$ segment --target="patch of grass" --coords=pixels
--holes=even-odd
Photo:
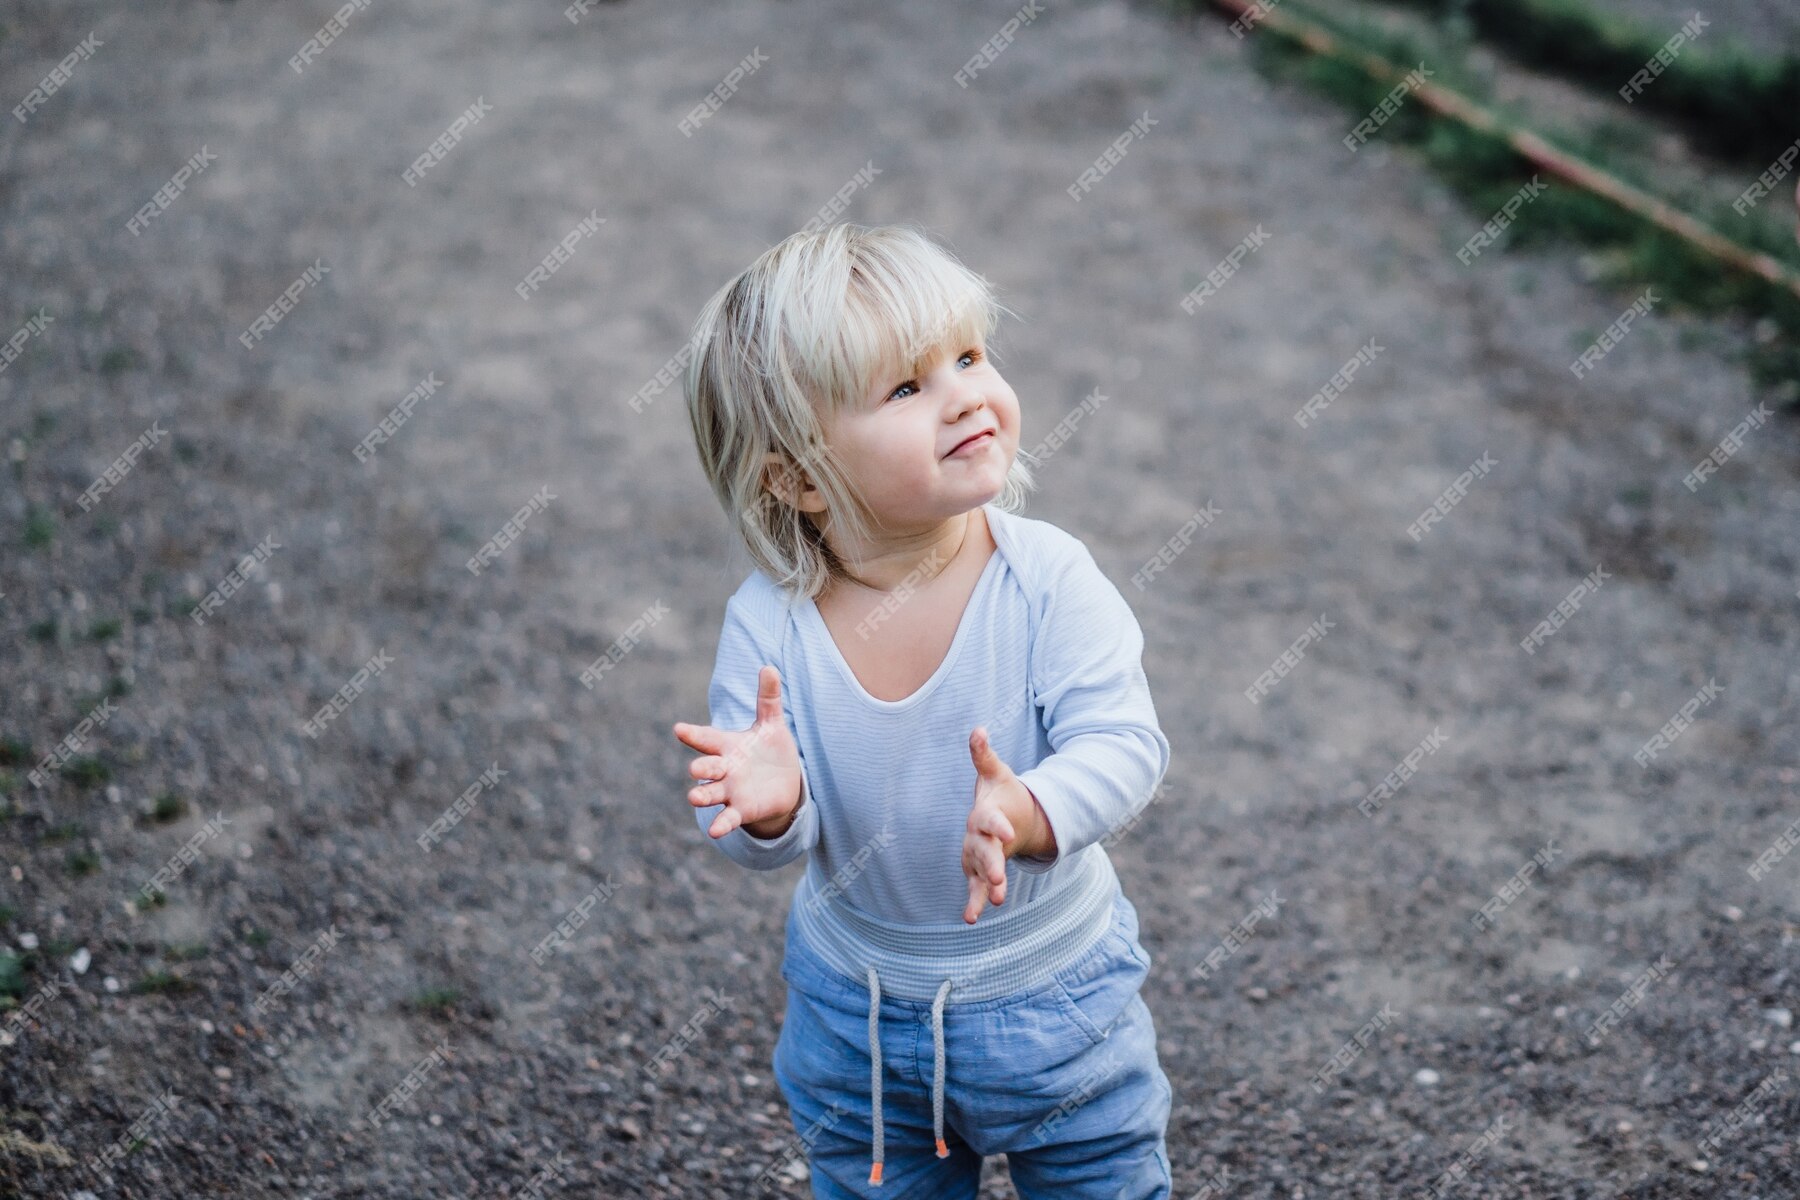
[[[99,364],[100,374],[112,376],[143,366],[143,357],[132,347],[115,347],[107,351],[102,357]]]
[[[259,948],[267,946],[271,940],[271,936],[267,930],[259,927],[251,927],[244,932],[243,939],[246,944]]]
[[[1762,56],[1740,45],[1709,41],[1723,35],[1704,29],[1698,41],[1690,41],[1633,101],[1694,125],[1709,148],[1764,166],[1795,139],[1794,113],[1800,112],[1800,55]],[[1680,28],[1679,21],[1657,29],[1598,10],[1590,0],[1400,0],[1446,19],[1468,22],[1477,33],[1523,63],[1553,72],[1613,98]]]
[[[31,760],[31,750],[29,742],[13,737],[0,737],[0,766],[27,766]]]
[[[404,1007],[408,1010],[428,1015],[446,1015],[462,997],[460,990],[453,987],[436,987],[422,991],[404,1003]]]
[[[68,872],[72,877],[79,878],[92,874],[99,870],[101,863],[99,855],[91,849],[86,847],[69,850],[64,858]]]
[[[86,834],[85,826],[78,822],[65,822],[48,828],[43,836],[43,844],[59,844],[79,839]]]
[[[133,984],[131,990],[138,994],[178,994],[193,991],[195,985],[181,976],[165,969],[158,969],[148,972]]]
[[[163,907],[168,903],[166,890],[157,890],[146,896],[141,890],[133,894],[130,902],[136,911],[143,912],[155,908]]]
[[[194,942],[169,945],[166,951],[166,957],[175,962],[181,962],[192,961],[206,957],[210,952],[210,948],[206,942]]]
[[[117,636],[123,628],[122,623],[118,618],[110,617],[97,619],[90,624],[87,635],[91,641],[105,641]]]
[[[0,950],[0,999],[11,1000],[15,1005],[25,993],[27,984],[23,957],[15,951],[7,950]]]
[[[132,683],[122,675],[115,674],[110,677],[107,686],[102,692],[83,697],[78,706],[84,710],[90,710],[108,699],[120,698],[129,694],[133,689]]]
[[[31,624],[28,628],[28,635],[37,641],[47,643],[55,641],[58,634],[58,622],[53,618],[46,618]]]
[[[112,774],[110,766],[96,755],[81,755],[69,760],[63,769],[66,776],[78,786],[96,786],[110,781]]]
[[[1770,320],[1783,335],[1748,350],[1745,363],[1754,381],[1764,389],[1788,389],[1787,403],[1795,401],[1789,381],[1800,378],[1800,297],[1760,278],[1727,266],[1700,249],[1645,220],[1581,189],[1548,179],[1546,189],[1531,203],[1529,219],[1516,221],[1509,230],[1509,247],[1572,242],[1591,247],[1603,267],[1601,283],[1634,290],[1650,287],[1666,306],[1711,313],[1725,311]],[[1534,167],[1502,138],[1436,115],[1417,101],[1402,104],[1377,137],[1411,144],[1468,204],[1473,215],[1471,231],[1509,199],[1533,175]],[[1349,64],[1309,53],[1278,34],[1255,39],[1256,65],[1275,78],[1297,79],[1337,101],[1359,116],[1374,110],[1392,88]],[[1407,36],[1320,18],[1312,9],[1294,3],[1292,12],[1333,29],[1345,42],[1377,54],[1401,68],[1431,56]],[[1614,170],[1596,139],[1551,138],[1565,150],[1600,160],[1597,165]],[[1791,262],[1795,249],[1764,229],[1747,238],[1745,243]],[[1456,74],[1445,64],[1445,85],[1455,87]],[[1464,93],[1480,98],[1479,87]]]
[[[150,811],[151,818],[158,823],[168,823],[176,820],[186,814],[188,807],[185,801],[174,792],[166,791],[156,797]]]
[[[28,507],[24,530],[24,540],[27,547],[34,550],[47,548],[53,543],[55,532],[55,523],[50,511],[42,506],[33,504]]]

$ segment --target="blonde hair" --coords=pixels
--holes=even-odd
[[[703,470],[754,564],[789,593],[813,598],[846,572],[813,519],[783,498],[779,488],[813,486],[821,492],[829,519],[859,543],[878,521],[824,440],[826,418],[859,404],[881,383],[924,373],[942,349],[963,350],[990,337],[1004,308],[988,283],[912,224],[865,226],[842,223],[795,233],[767,250],[707,302],[696,321],[685,383],[688,412]],[[994,506],[1018,512],[1033,484],[1029,455],[1021,446]]]

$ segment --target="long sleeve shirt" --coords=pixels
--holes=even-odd
[[[1131,608],[1077,537],[1050,523],[988,506],[984,508],[996,543],[940,667],[913,695],[893,702],[871,696],[858,682],[811,599],[790,596],[760,570],[753,571],[727,602],[709,693],[710,724],[725,730],[745,730],[754,720],[759,669],[773,663],[781,673],[783,712],[801,757],[802,801],[791,827],[774,839],[759,839],[741,827],[715,841],[723,853],[747,868],[770,871],[810,854],[818,871],[855,908],[895,923],[945,925],[959,921],[969,896],[960,854],[977,778],[967,742],[975,726],[986,726],[993,749],[1037,798],[1054,833],[1054,855],[1008,859],[1006,906],[1029,905],[1077,874],[1071,860],[1085,852],[1105,854],[1100,842],[1147,804],[1168,767],[1171,748],[1158,723],[1142,664],[1143,636]],[[723,804],[694,809],[703,837]]]

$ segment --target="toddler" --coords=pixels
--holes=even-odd
[[[1023,1200],[1168,1197],[1172,1185],[1164,1138],[1172,1098],[1140,987],[1152,962],[1103,844],[1150,801],[1170,762],[1141,663],[1144,638],[1128,604],[1076,536],[1018,512],[1032,483],[1017,396],[987,356],[1001,307],[985,281],[914,226],[835,225],[787,237],[711,298],[698,318],[686,382],[688,409],[704,472],[756,568],[727,600],[704,726],[676,722],[672,732],[699,755],[688,766],[698,824],[737,864],[766,871],[805,857],[785,926],[786,1010],[772,1066],[811,1166],[813,1196],[976,1197],[983,1156],[1003,1152]]]

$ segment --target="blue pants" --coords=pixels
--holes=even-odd
[[[1137,911],[1121,890],[1115,897],[1112,927],[1090,950],[1038,988],[997,999],[957,1004],[953,996],[943,1007],[945,1158],[936,1157],[931,1100],[934,1062],[930,1003],[881,996],[878,1025],[882,1051],[885,1160],[882,1183],[871,1186],[872,1120],[868,985],[829,967],[795,937],[791,912],[782,975],[789,985],[784,1023],[774,1052],[773,1071],[810,1164],[813,1196],[976,1200],[983,1156],[1004,1153],[1020,1200],[1167,1200],[1173,1186],[1165,1141],[1173,1090],[1158,1061],[1152,1017],[1139,992],[1152,961],[1138,940]]]

